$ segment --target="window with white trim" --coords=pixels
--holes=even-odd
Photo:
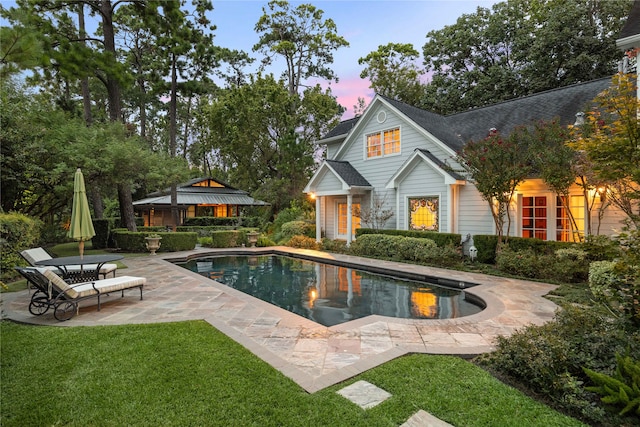
[[[527,238],[536,238],[546,240],[547,238],[547,196],[526,196],[522,198],[522,237]]]
[[[409,201],[409,217],[410,229],[415,230],[420,230],[439,231],[438,211],[439,211],[439,196],[424,196],[426,197],[410,198]]]
[[[400,153],[400,127],[366,135],[367,158],[380,157]]]

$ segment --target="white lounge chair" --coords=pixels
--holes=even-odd
[[[124,290],[136,288],[140,288],[140,299],[143,300],[142,289],[146,282],[146,278],[129,276],[123,276],[81,283],[70,285],[54,272],[45,268],[21,267],[16,267],[17,271],[36,287],[37,291],[32,295],[28,310],[35,315],[41,315],[45,313],[52,307],[54,308],[54,317],[58,320],[63,321],[71,318],[79,311],[79,302],[88,298],[97,297],[99,312],[101,307],[101,295],[121,291],[124,298]]]
[[[27,249],[20,252],[21,256],[33,267],[43,268],[57,272],[61,271],[56,267],[48,267],[38,266],[36,263],[43,260],[52,259],[52,256],[41,247],[36,247],[38,248]],[[101,266],[99,274],[103,279],[107,279],[107,275],[112,274],[112,278],[116,276],[117,264],[107,263]],[[65,266],[66,270],[71,273],[83,271],[95,271],[98,265],[94,264],[88,264],[86,265],[73,265]]]

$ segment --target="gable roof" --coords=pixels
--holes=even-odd
[[[445,183],[447,184],[458,183],[464,183],[465,179],[462,175],[452,170],[450,166],[438,158],[429,151],[424,149],[416,149],[414,152],[403,164],[389,180],[385,186],[387,188],[397,188],[399,179],[401,181],[403,176],[411,170],[419,162],[425,162],[434,170],[442,175]]]
[[[508,136],[517,126],[528,125],[535,121],[543,120],[549,121],[559,116],[560,124],[567,125],[575,123],[576,113],[583,111],[585,106],[601,92],[610,86],[611,77],[604,78],[554,89],[488,106],[446,116],[447,123],[457,134],[463,143],[483,139],[489,134],[490,129],[494,128],[499,132]]]
[[[375,99],[380,99],[403,114],[417,125],[437,138],[456,153],[468,142],[485,138],[492,127],[504,134],[509,134],[518,126],[530,124],[535,121],[543,120],[549,121],[558,117],[563,125],[574,124],[577,113],[583,111],[598,94],[610,86],[611,77],[599,79],[558,88],[523,97],[505,101],[495,104],[450,115],[444,116],[424,110],[378,94]],[[345,138],[358,124],[362,116],[344,121],[327,133],[322,141],[333,139]]]
[[[454,151],[459,151],[462,147],[462,141],[453,130],[445,117],[441,115],[427,111],[393,99],[380,95],[380,97],[388,102],[422,128],[430,133],[448,146]]]
[[[341,191],[345,192],[355,189],[360,190],[373,188],[369,182],[347,161],[325,160],[316,171],[307,184],[302,192],[306,193],[315,192],[317,187],[328,172],[337,178],[341,184]]]
[[[351,187],[370,187],[371,185],[349,162],[345,161],[330,160],[326,160],[327,165],[331,167],[336,174],[340,178],[348,185]]]
[[[342,121],[321,138],[324,140],[329,140],[334,138],[338,136],[343,136],[347,134],[354,127],[358,120],[359,120],[360,116],[358,116],[353,118]]]
[[[635,0],[633,5],[630,10],[629,15],[625,24],[621,30],[619,35],[619,39],[623,39],[634,36],[640,34],[640,1]]]

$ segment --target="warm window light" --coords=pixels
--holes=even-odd
[[[311,288],[309,292],[309,308],[313,308],[315,300],[316,300],[318,296],[315,288]]]

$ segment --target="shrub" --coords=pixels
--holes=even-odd
[[[498,237],[494,235],[474,235],[473,238],[474,242],[474,246],[478,249],[478,256],[477,258],[478,262],[488,264],[494,264],[496,261],[496,252],[498,240]]]
[[[239,227],[247,227],[258,228],[262,226],[262,220],[260,217],[248,216],[246,217],[191,217],[185,218],[182,225],[189,227],[228,227],[232,228]]]
[[[396,251],[394,248],[397,236],[392,236],[368,234],[360,237],[351,244],[350,248],[350,252],[356,255],[377,257],[386,258],[394,258]]]
[[[536,254],[533,250],[529,249],[521,251],[516,251],[512,249],[507,245],[503,245],[499,252],[496,255],[496,266],[500,271],[519,276],[529,278],[534,278],[539,275],[538,264],[538,258]]]
[[[221,248],[240,247],[243,243],[246,244],[246,238],[245,233],[235,230],[229,230],[227,231],[217,231],[211,232],[209,237],[201,238],[200,241],[201,245],[206,247]]]
[[[399,236],[419,238],[424,238],[432,240],[440,247],[444,247],[448,245],[457,246],[461,244],[461,235],[456,233],[446,233],[430,231],[404,230],[397,230],[393,229],[387,230],[379,230],[368,228],[360,228],[356,230],[356,239],[363,235],[372,234]]]
[[[588,254],[588,259],[592,261],[612,260],[620,255],[620,248],[617,242],[616,242],[607,236],[603,235],[590,235],[585,238],[585,242],[581,244],[582,249]]]
[[[309,237],[300,235],[297,235],[290,238],[286,245],[291,247],[305,249],[311,249],[315,250],[319,249],[319,245],[314,238]]]
[[[461,258],[459,249],[450,244],[444,247],[440,247],[432,240],[425,238],[418,238],[390,235],[386,235],[364,234],[351,244],[350,251],[353,255],[368,256],[421,263],[436,264],[442,266],[449,266],[459,262]]]
[[[514,250],[510,244],[503,245],[496,256],[496,267],[501,271],[518,276],[543,280],[550,280],[568,283],[573,282],[583,282],[587,278],[589,265],[586,252],[578,247],[570,247],[559,249],[552,253],[537,253],[534,249]]]
[[[315,238],[315,224],[310,223],[306,221],[292,221],[282,224],[280,233],[277,234],[275,240],[278,241],[289,241],[293,237],[297,235],[301,235],[306,236],[310,238]]]
[[[591,422],[598,423],[605,421],[605,412],[602,407],[597,407],[595,397],[586,391],[582,383],[587,379],[582,368],[609,373],[614,373],[616,365],[616,354],[628,351],[632,354],[640,354],[640,330],[624,319],[613,318],[593,307],[582,308],[569,306],[557,313],[553,321],[540,326],[531,326],[518,330],[510,337],[498,337],[496,352],[481,356],[477,361],[496,371],[516,379],[535,392],[542,394],[554,401],[557,406]]]
[[[323,238],[321,244],[321,249],[328,252],[339,253],[344,254],[349,252],[349,249],[346,244],[346,240],[334,240]]]
[[[27,264],[20,254],[22,250],[38,246],[42,224],[39,220],[19,213],[11,212],[9,213],[0,213],[0,240],[1,244],[0,249],[2,252],[0,267],[2,272],[1,277],[2,281],[15,277],[16,273],[13,267]]]
[[[257,247],[265,247],[274,246],[277,244],[265,235],[260,235],[256,244]]]
[[[601,401],[620,410],[619,415],[633,415],[640,423],[640,361],[635,361],[629,356],[622,356],[616,353],[617,366],[616,371],[614,376],[609,376],[584,367],[585,374],[597,385],[588,387],[586,389],[597,393],[602,396]]]

